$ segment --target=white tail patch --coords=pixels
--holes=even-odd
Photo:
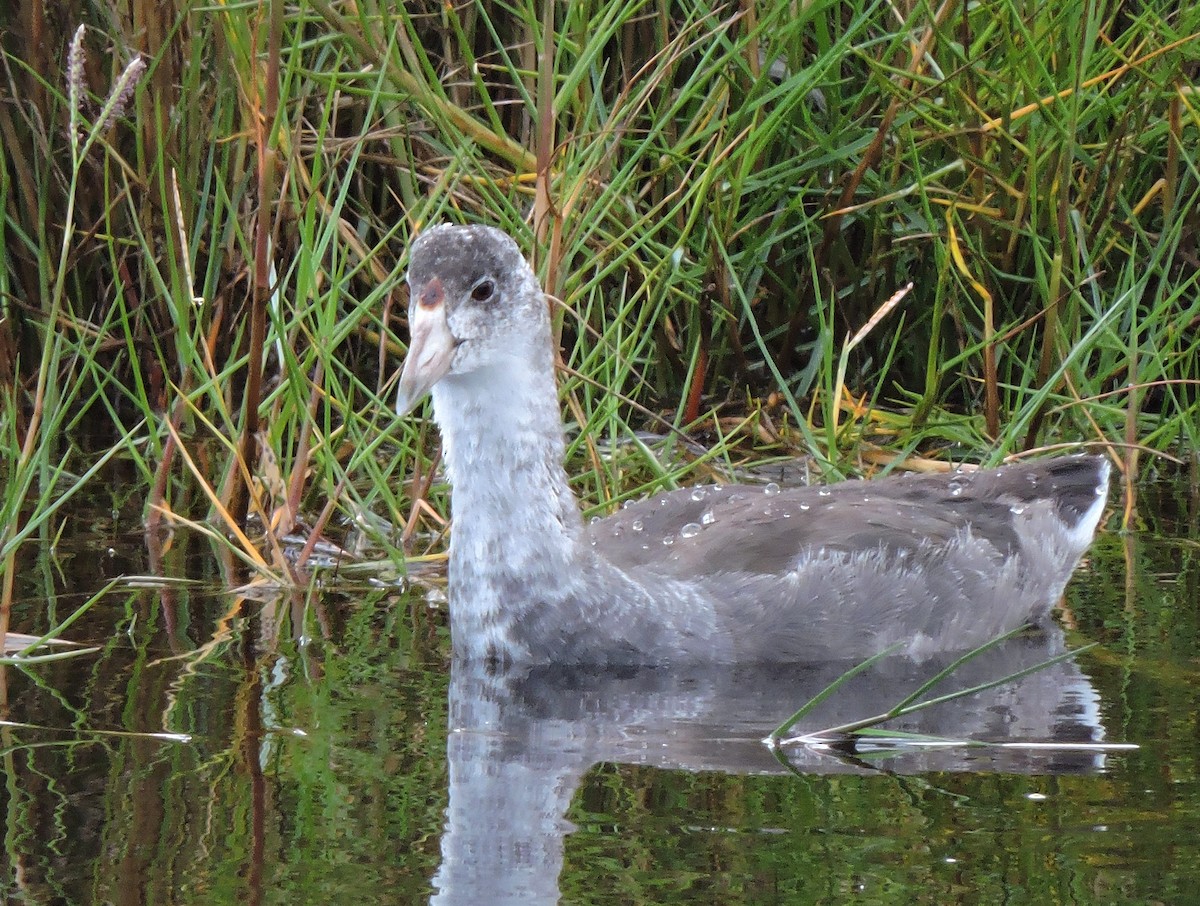
[[[1067,534],[1071,545],[1076,549],[1082,552],[1091,544],[1100,520],[1108,503],[1108,495],[1110,468],[1109,464],[1106,460],[1102,462],[1100,478],[1096,488],[1096,500],[1082,515],[1074,526],[1067,526]]]

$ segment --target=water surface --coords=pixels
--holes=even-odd
[[[1137,743],[1136,752],[962,748],[851,753],[790,749],[784,765],[760,739],[845,665],[762,670],[489,673],[448,669],[444,611],[422,591],[338,587],[294,596],[233,594],[233,568],[200,537],[179,535],[153,556],[123,513],[75,513],[57,544],[27,547],[13,629],[34,633],[63,618],[115,575],[151,574],[198,583],[116,589],[66,633],[101,650],[53,663],[2,669],[6,901],[34,903],[568,903],[1124,903],[1193,901],[1200,887],[1196,653],[1200,639],[1197,503],[1177,487],[1147,489],[1148,525],[1133,534],[1106,533],[1067,593],[1066,632],[1015,640],[954,678],[964,686],[1091,640],[1102,644],[1074,661],[910,719],[906,729],[996,741],[1107,741]],[[877,712],[915,687],[937,665],[893,661],[841,688],[808,722],[809,729]]]

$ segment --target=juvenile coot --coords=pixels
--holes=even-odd
[[[563,467],[564,445],[547,303],[537,279],[511,237],[490,227],[443,225],[425,230],[412,244],[409,267],[411,344],[400,382],[396,409],[405,415],[430,392],[452,490],[449,592],[453,656],[510,663],[615,664],[786,662],[864,657],[899,642],[910,655],[972,648],[1006,631],[1046,619],[1094,534],[1106,504],[1109,464],[1098,456],[1070,456],[949,475],[905,476],[792,489],[739,486],[684,488],[641,501],[607,518],[585,525]]]

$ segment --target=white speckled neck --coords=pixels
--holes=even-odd
[[[563,467],[564,437],[555,384],[552,353],[548,346],[532,350],[514,350],[511,357],[468,374],[448,376],[433,389],[434,416],[441,430],[446,467],[453,489],[450,557],[452,632],[456,653],[478,658],[508,646],[507,627],[514,610],[504,600],[512,591],[536,588],[548,593],[569,582],[579,569],[583,522]]]

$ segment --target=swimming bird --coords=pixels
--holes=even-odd
[[[555,381],[555,358],[547,302],[542,288],[512,237],[492,227],[443,224],[424,230],[411,245],[408,271],[410,344],[399,383],[397,411],[404,416],[430,393],[451,489],[449,608],[454,658],[510,664],[632,665],[824,661],[868,656],[893,646],[912,656],[973,648],[1009,630],[1046,621],[1093,536],[1106,505],[1109,466],[1101,456],[1065,456],[971,472],[846,481],[831,486],[786,488],[739,485],[684,487],[635,503],[606,518],[585,523],[564,469],[564,434]]]

